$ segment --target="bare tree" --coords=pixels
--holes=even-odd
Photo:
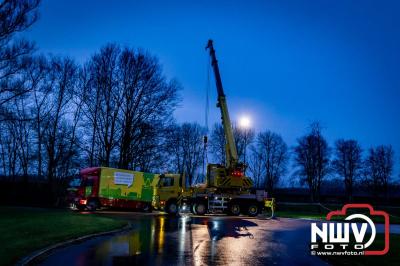
[[[43,176],[43,148],[44,140],[43,142],[44,128],[45,130],[44,124],[45,122],[51,114],[51,105],[48,104],[48,98],[51,94],[53,87],[53,83],[54,81],[48,74],[50,70],[50,65],[47,59],[43,56],[34,59],[34,64],[29,69],[29,75],[32,79],[32,98],[33,104],[31,110],[33,116],[34,122],[33,128],[35,129],[36,133],[37,141],[37,145],[36,156],[38,165],[37,166],[37,172],[38,176]]]
[[[69,154],[67,149],[70,141],[75,141],[72,134],[68,120],[68,116],[72,113],[71,109],[71,102],[75,91],[77,72],[77,67],[73,61],[67,58],[52,58],[50,65],[49,79],[51,80],[52,88],[52,92],[48,99],[50,105],[51,115],[49,115],[43,123],[44,130],[43,132],[44,144],[46,149],[47,177],[51,185],[54,178],[59,175],[58,171],[61,163],[70,158],[71,154]]]
[[[169,130],[169,134],[167,137],[167,147],[174,166],[174,171],[181,173],[185,173],[188,178],[188,183],[191,185],[197,182],[199,177],[199,170],[204,159],[203,157],[204,151],[203,138],[205,131],[201,126],[196,123],[183,123],[185,124],[172,126]]]
[[[85,148],[89,156],[89,165],[117,166],[121,168],[132,169],[149,170],[150,164],[144,158],[150,156],[150,151],[161,145],[160,141],[156,144],[155,140],[162,138],[164,125],[170,121],[178,99],[179,84],[174,80],[168,81],[162,73],[162,69],[156,58],[144,52],[127,48],[123,49],[114,44],[110,44],[101,49],[100,53],[93,56],[82,70],[80,83],[82,87],[81,99],[84,103],[83,108],[84,120],[83,125],[86,130]]]
[[[146,172],[163,172],[169,170],[168,163],[169,159],[165,151],[166,136],[167,134],[165,128],[161,128],[160,125],[148,124],[140,124],[140,129],[142,137],[137,146],[131,149],[136,153],[132,158],[132,162],[129,162],[130,166],[129,168],[136,169]]]
[[[346,190],[346,194],[349,202],[353,201],[352,200],[353,192],[353,187],[355,182],[360,176],[362,168],[362,150],[360,146],[356,140],[350,140],[338,139],[335,144],[335,157],[332,163],[333,168],[338,175],[344,178],[344,182]]]
[[[15,176],[20,169],[26,178],[32,157],[31,140],[31,127],[29,121],[29,113],[28,111],[29,99],[21,98],[33,88],[27,84],[27,72],[31,66],[31,54],[35,46],[26,40],[17,38],[17,34],[29,28],[37,19],[38,15],[37,8],[39,4],[40,0],[5,0],[0,3],[0,124],[2,139],[0,142],[3,173],[6,174],[6,168],[8,168],[8,174]]]
[[[368,184],[372,186],[375,197],[378,197],[379,193],[382,192],[384,193],[386,200],[388,195],[388,185],[390,181],[393,172],[394,158],[394,153],[393,149],[391,145],[386,146],[382,145],[375,148],[370,148],[369,153],[365,161],[365,169],[366,180]]]
[[[306,183],[310,190],[310,195],[311,201],[319,200],[321,183],[323,179],[329,171],[330,161],[329,162],[330,153],[330,149],[326,141],[321,132],[321,127],[319,123],[313,123],[311,126],[311,132],[297,140],[298,144],[294,148],[294,161],[298,169],[296,173],[298,174],[302,183]]]
[[[254,140],[255,135],[255,131],[253,129],[247,128],[241,128],[241,127],[234,124],[233,128],[233,132],[235,139],[235,143],[237,148],[238,156],[239,160],[243,162],[245,164],[247,164],[246,157],[249,147],[252,143]]]
[[[4,125],[8,124],[8,129],[13,128],[13,131],[8,131],[9,137],[13,138],[13,142],[17,143],[17,161],[13,162],[16,167],[16,173],[22,174],[25,178],[25,181],[31,169],[28,169],[33,165],[36,154],[36,149],[35,145],[36,139],[35,133],[36,129],[34,121],[36,116],[33,99],[39,88],[43,85],[42,81],[46,75],[46,70],[41,65],[39,58],[32,57],[23,69],[19,72],[18,79],[22,89],[29,92],[17,97],[15,97],[3,105],[7,110],[7,116],[3,116],[2,124]]]
[[[102,48],[100,53],[94,54],[86,66],[87,75],[84,75],[87,80],[82,83],[86,85],[82,99],[84,102],[84,114],[86,119],[83,124],[87,130],[86,135],[90,137],[87,140],[90,144],[87,149],[89,154],[89,166],[95,165],[110,166],[110,159],[117,145],[118,134],[117,127],[117,122],[120,111],[121,102],[122,98],[122,94],[118,87],[118,81],[117,77],[118,73],[118,57],[120,53],[120,48],[116,45],[111,44]]]
[[[14,111],[17,115],[18,119],[12,121],[15,127],[15,133],[14,137],[17,144],[18,150],[17,157],[18,155],[18,162],[21,169],[24,177],[24,181],[27,182],[28,172],[31,162],[32,157],[32,153],[31,146],[32,142],[31,138],[32,134],[32,129],[31,124],[29,121],[29,116],[28,111],[26,107],[26,99],[21,98],[19,99],[14,99]]]
[[[219,163],[223,165],[225,165],[226,161],[226,144],[223,126],[219,123],[215,123],[211,132],[209,143],[209,150],[212,156],[212,159]]]
[[[265,176],[264,177],[264,184],[265,188],[268,193],[272,194],[276,185],[282,176],[286,172],[286,168],[288,159],[288,149],[286,144],[283,140],[281,136],[277,134],[270,131],[264,131],[266,132],[259,133],[257,137],[256,146],[255,150],[256,154],[255,156],[259,157],[262,161],[262,165]],[[253,170],[256,167],[252,166]]]
[[[2,122],[2,126],[0,129],[1,139],[0,139],[2,158],[3,174],[13,177],[16,175],[17,171],[18,148],[18,144],[16,136],[17,132],[15,120],[7,120]]]
[[[226,143],[224,130],[222,124],[216,123],[213,127],[210,138],[209,147],[210,145],[210,151],[212,155],[213,159],[217,160],[220,164],[225,164],[226,160]],[[235,125],[233,127],[233,132],[237,149],[238,156],[241,161],[246,164],[246,157],[247,151],[249,147],[254,140],[255,133],[253,129],[249,129],[241,128]]]
[[[135,161],[140,160],[144,162],[140,157],[158,143],[151,141],[156,139],[158,135],[163,133],[163,126],[170,121],[178,99],[177,94],[179,86],[175,81],[168,82],[163,74],[157,59],[148,54],[130,49],[126,48],[121,53],[118,60],[119,66],[119,78],[121,86],[122,96],[120,126],[122,134],[119,144],[120,152],[118,165],[122,168],[128,168],[131,163]],[[150,145],[148,147],[144,146],[144,142]]]
[[[257,145],[254,145],[250,146],[250,153],[248,163],[248,168],[250,176],[250,177],[253,181],[254,187],[259,188],[265,187],[265,184],[266,170],[264,166],[265,163],[264,154],[263,150]]]
[[[37,8],[39,4],[40,0],[4,0],[0,5],[0,114],[7,113],[3,105],[11,100],[24,94],[27,92],[26,87],[21,86],[21,82],[18,78],[18,75],[21,69],[26,68],[29,61],[29,56],[34,48],[34,44],[22,39],[16,39],[15,35],[19,32],[23,31],[30,27],[38,18]]]
[[[165,151],[170,159],[168,162],[167,171],[176,172],[182,174],[185,170],[185,159],[186,161],[185,155],[183,151],[183,140],[181,136],[181,132],[182,130],[180,125],[176,124],[172,124],[164,129],[166,134]]]

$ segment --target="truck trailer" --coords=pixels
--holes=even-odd
[[[76,186],[74,196],[72,202],[73,206],[80,210],[87,209],[93,211],[102,207],[108,207],[128,209],[136,209],[146,211],[150,211],[153,197],[154,188],[159,180],[159,175],[150,173],[103,167],[91,167],[82,169],[79,176],[73,181]]]

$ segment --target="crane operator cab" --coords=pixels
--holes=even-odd
[[[251,179],[244,175],[244,164],[237,164],[235,169],[231,169],[227,168],[223,165],[219,164],[207,164],[207,180],[209,187],[225,188],[229,189],[230,188],[240,188],[247,189],[251,188],[253,184]]]

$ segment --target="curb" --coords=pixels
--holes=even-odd
[[[60,248],[61,248],[80,242],[88,240],[92,238],[109,235],[118,233],[122,232],[131,228],[131,224],[129,222],[128,225],[127,225],[122,228],[109,231],[91,234],[68,240],[49,246],[34,252],[29,255],[24,257],[15,264],[19,266],[28,265],[34,261],[36,259],[44,255],[49,254],[54,250]]]

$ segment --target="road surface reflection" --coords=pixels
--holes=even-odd
[[[280,238],[285,239],[288,230],[293,230],[290,226],[285,229],[279,228],[280,232],[276,231],[279,221],[264,221],[236,218],[222,217],[193,217],[189,216],[173,217],[159,215],[157,216],[137,216],[131,219],[132,229],[126,232],[109,237],[100,237],[75,245],[70,246],[57,251],[41,262],[42,265],[169,265],[177,265],[234,264],[239,265],[248,264],[261,265],[267,263],[273,263],[282,262],[287,247],[276,240],[276,233],[280,234]],[[307,232],[303,230],[302,235],[306,238]],[[308,250],[300,249],[303,254]],[[285,259],[291,260],[290,256]]]

